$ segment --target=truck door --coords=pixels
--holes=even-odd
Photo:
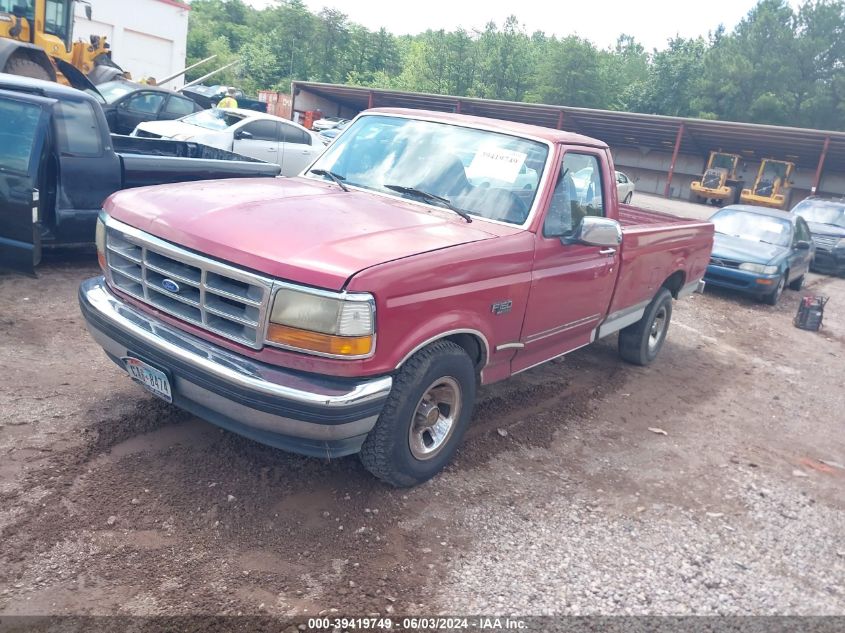
[[[50,108],[55,100],[0,90],[0,178],[0,267],[32,275],[41,258],[40,225],[42,217],[42,202],[39,177],[43,171],[46,140],[49,127]]]
[[[602,154],[581,148],[566,151],[559,172],[556,186],[547,208],[543,226],[536,236],[535,260],[529,297],[521,338],[524,345],[512,361],[512,371],[520,371],[589,343],[593,340],[595,330],[604,318],[613,292],[618,264],[618,249],[593,246],[568,241],[585,215],[604,216],[613,199],[608,188],[616,186],[612,176],[602,171]]]
[[[280,164],[279,123],[269,119],[259,119],[250,122],[235,131],[233,146],[232,152],[272,163]]]

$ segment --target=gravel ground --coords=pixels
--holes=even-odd
[[[494,612],[520,614],[845,614],[845,443],[842,381],[845,353],[845,280],[813,276],[808,291],[831,295],[822,333],[798,331],[791,323],[800,294],[787,290],[781,305],[770,308],[728,293],[710,292],[676,304],[668,341],[654,365],[639,369],[619,362],[613,338],[483,390],[469,434],[454,463],[439,477],[413,490],[393,490],[378,483],[352,458],[328,462],[285,454],[224,432],[149,397],[117,370],[85,332],[74,298],[78,282],[97,271],[87,258],[43,265],[40,280],[0,275],[0,600],[0,614],[261,614],[285,616]]]

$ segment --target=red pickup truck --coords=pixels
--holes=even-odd
[[[358,453],[367,470],[395,486],[411,486],[432,477],[451,459],[469,423],[478,385],[496,382],[617,332],[621,358],[642,366],[654,359],[665,339],[673,301],[700,289],[712,246],[713,225],[645,211],[618,203],[611,152],[602,141],[546,128],[460,115],[397,109],[375,109],[362,113],[304,174],[290,179],[198,182],[127,190],[109,197],[97,226],[98,253],[105,276],[83,282],[78,297],[91,334],[114,361],[151,392],[224,428],[268,444],[307,455],[330,457]]]

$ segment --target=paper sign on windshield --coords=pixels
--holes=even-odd
[[[469,179],[480,178],[503,181],[509,183],[514,183],[526,159],[527,154],[495,147],[489,147],[478,150],[466,172]]]

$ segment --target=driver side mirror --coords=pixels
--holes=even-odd
[[[605,247],[616,247],[622,242],[622,234],[621,225],[615,220],[608,218],[592,216],[585,216],[575,230],[571,237],[565,239],[566,243],[577,243],[594,246]]]
[[[805,240],[800,240],[795,243],[795,248],[799,250],[809,250],[811,246],[810,242]]]
[[[240,140],[248,140],[253,139],[253,134],[244,130],[240,130],[235,133],[235,139]]]

